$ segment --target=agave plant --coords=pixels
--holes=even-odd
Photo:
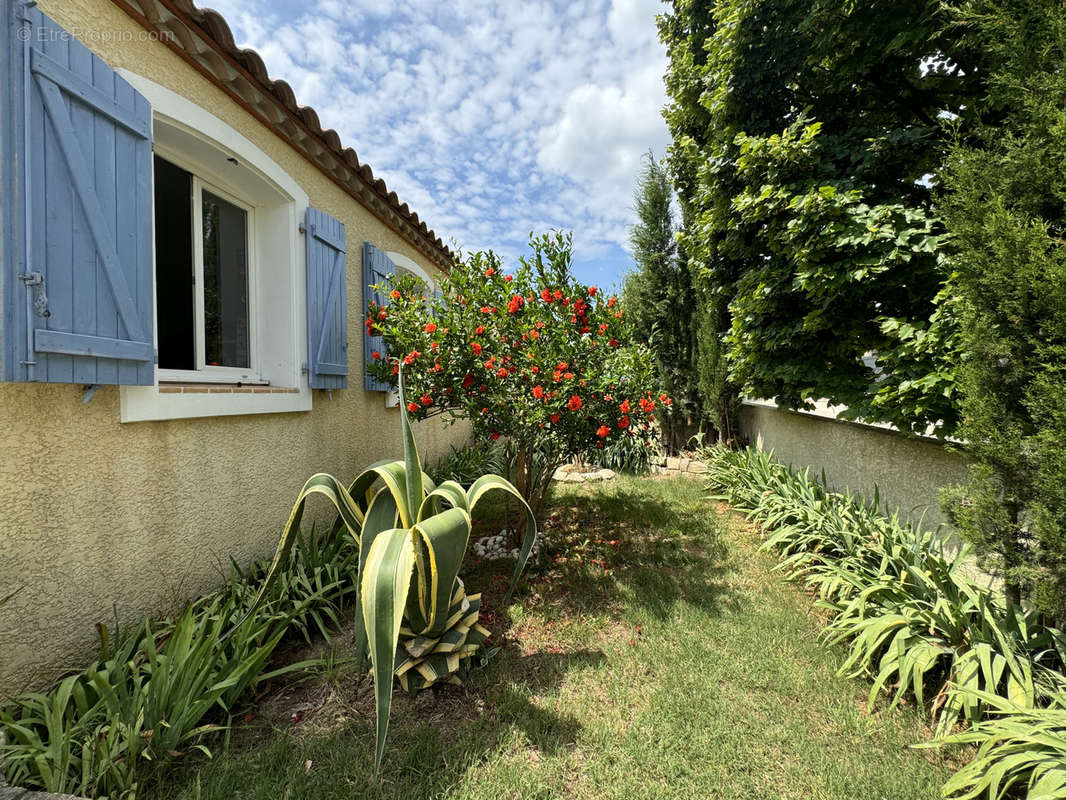
[[[399,407],[404,451],[403,460],[378,462],[364,470],[347,489],[335,477],[322,473],[312,476],[302,488],[281,536],[272,564],[247,616],[251,615],[267,592],[296,537],[307,500],[314,495],[324,495],[336,508],[342,523],[358,543],[357,658],[360,662],[368,649],[373,671],[376,702],[376,767],[380,767],[389,723],[393,675],[411,692],[437,682],[459,683],[488,633],[477,624],[480,595],[467,595],[458,574],[471,536],[473,508],[491,491],[503,491],[517,499],[526,516],[526,530],[504,602],[508,603],[533,546],[538,531],[532,511],[512,484],[498,475],[485,475],[474,481],[468,489],[451,480],[436,486],[422,468],[407,414],[402,370]]]

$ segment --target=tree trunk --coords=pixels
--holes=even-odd
[[[1012,606],[1020,606],[1022,595],[1020,585],[1010,577],[1012,571],[1020,564],[1017,551],[1020,545],[1019,538],[1019,509],[1017,503],[1007,500],[1005,507],[1008,517],[1008,524],[1002,532],[1001,537],[1001,545],[1004,561],[1004,588],[1008,604]]]

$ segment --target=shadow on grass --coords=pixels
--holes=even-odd
[[[278,723],[256,730],[246,728],[235,737],[237,744],[210,763],[194,763],[171,771],[157,790],[161,798],[243,798],[247,800],[313,797],[409,798],[435,796],[462,780],[467,770],[506,750],[551,756],[575,747],[582,727],[580,720],[547,707],[537,699],[554,692],[572,671],[599,667],[606,660],[602,651],[587,649],[561,653],[534,653],[526,655],[505,651],[484,670],[477,670],[465,687],[439,687],[412,697],[395,691],[392,721],[381,775],[375,773],[373,762],[374,730],[372,706],[328,731],[312,734],[297,725]]]
[[[372,699],[365,683],[345,701],[342,722],[314,733],[281,719],[259,732],[234,737],[240,744],[212,764],[187,767],[173,776],[161,796],[189,798],[365,797],[404,798],[445,795],[484,762],[514,761],[514,776],[523,774],[523,761],[573,750],[582,737],[582,720],[558,711],[558,690],[581,672],[610,667],[601,645],[610,649],[610,627],[628,631],[627,615],[668,621],[683,603],[715,616],[733,605],[726,573],[730,571],[729,554],[721,536],[721,525],[696,482],[621,478],[608,484],[560,487],[552,495],[541,523],[550,543],[547,553],[531,563],[514,600],[521,608],[521,621],[500,606],[514,562],[469,560],[463,573],[467,586],[482,593],[482,619],[503,651],[484,669],[476,670],[464,688],[445,687],[412,697],[396,692],[384,767],[379,777],[373,769],[374,729]],[[505,522],[505,503],[481,509],[474,537],[496,532]],[[522,796],[516,787],[509,787],[504,794]]]
[[[701,486],[690,478],[659,480],[624,477],[612,483],[556,487],[540,525],[550,542],[548,554],[531,563],[516,600],[535,607],[543,603],[569,614],[594,612],[625,607],[641,610],[661,621],[670,618],[679,603],[685,603],[714,616],[734,604],[726,576],[732,569],[722,535],[721,522],[704,499]],[[469,585],[481,585],[490,609],[500,601],[513,561],[471,563]],[[505,523],[502,506],[489,510],[480,521],[474,536],[497,531]]]

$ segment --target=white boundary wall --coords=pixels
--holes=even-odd
[[[963,455],[931,437],[908,437],[889,426],[836,420],[838,410],[821,402],[813,412],[782,411],[771,401],[745,400],[741,414],[741,426],[751,445],[774,453],[777,460],[801,470],[809,467],[815,477],[824,470],[830,488],[839,491],[850,489],[872,497],[876,486],[887,510],[898,509],[902,516],[931,529],[945,521],[938,506],[937,491],[942,487],[965,482],[967,475],[967,461]]]

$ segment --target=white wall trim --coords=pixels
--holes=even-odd
[[[276,393],[232,392],[160,392],[158,368],[154,387],[120,387],[121,422],[129,422],[226,415],[306,411],[312,408],[312,393],[302,368],[306,358],[306,258],[304,237],[297,232],[309,202],[307,192],[259,147],[217,117],[186,98],[135,73],[120,68],[119,73],[151,103],[153,114],[153,141],[158,135],[162,152],[165,138],[180,150],[183,144],[196,174],[243,199],[252,187],[263,201],[256,209],[255,245],[262,255],[257,262],[255,298],[259,310],[260,348],[259,369],[272,386],[299,389],[295,392]],[[231,173],[226,159],[236,160]],[[158,347],[158,330],[153,322],[155,340]]]
[[[393,263],[397,267],[406,270],[415,274],[428,284],[432,289],[439,289],[436,278],[432,276],[419,264],[407,256],[401,253],[393,251],[386,251],[385,254]]]
[[[177,126],[240,159],[244,164],[252,167],[292,199],[306,207],[308,200],[307,194],[297,182],[255,144],[220,119],[183,96],[144,77],[120,67],[117,72],[148,100],[152,107],[154,117],[165,117],[168,123]]]

